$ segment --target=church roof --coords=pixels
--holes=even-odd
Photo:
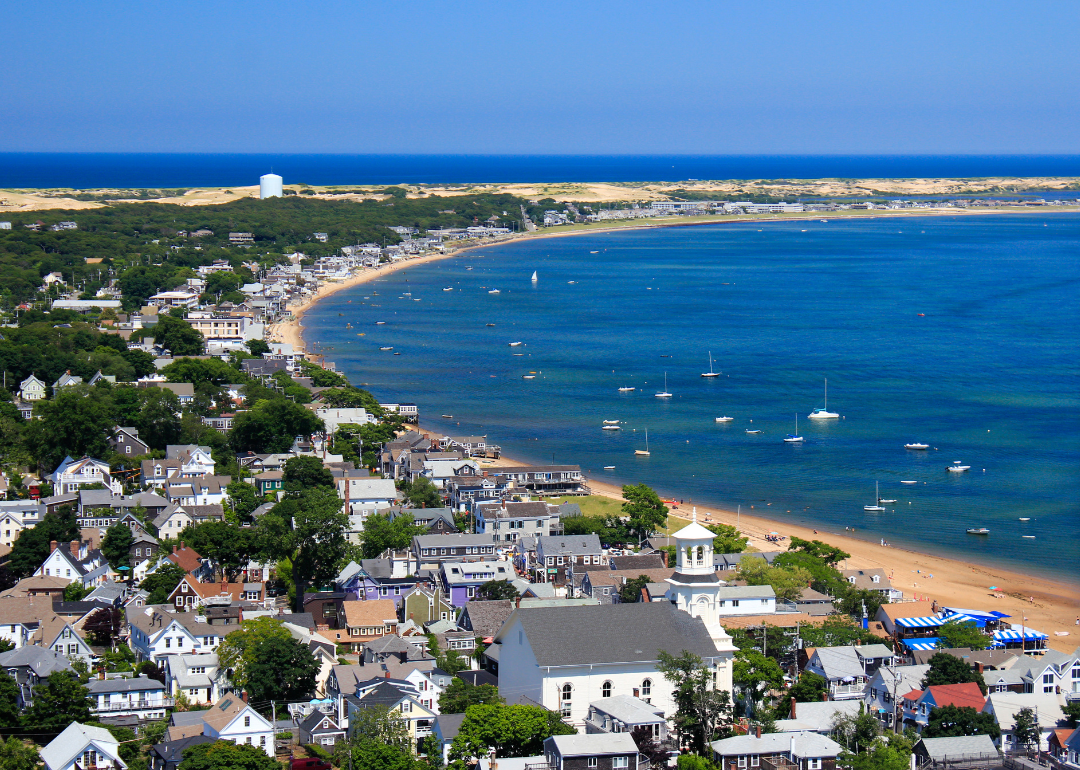
[[[671,535],[673,539],[680,540],[713,540],[717,535],[695,521]]]

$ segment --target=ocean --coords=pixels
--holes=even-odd
[[[325,298],[305,316],[306,340],[380,399],[416,402],[424,422],[456,435],[485,435],[508,455],[533,463],[578,463],[591,477],[614,484],[645,482],[664,494],[775,518],[834,531],[850,525],[864,538],[1061,578],[1080,564],[1080,364],[1075,353],[1080,347],[1080,214],[1026,214],[739,223],[601,233],[515,242],[412,268]],[[884,513],[863,511],[875,498],[875,483],[891,502]],[[828,378],[828,408],[841,419],[807,420],[812,409],[824,406]],[[797,418],[802,444],[784,443]],[[623,431],[601,431],[602,421],[618,419]],[[945,471],[956,460],[972,467],[962,474]],[[647,432],[651,457],[635,456]],[[930,443],[928,451],[905,450],[905,442]],[[710,353],[720,377],[705,379]],[[989,536],[966,535],[969,527],[988,527]]]
[[[1080,155],[960,155],[956,156],[868,155],[729,155],[719,156],[697,155],[385,155],[91,153],[0,153],[0,188],[159,188],[244,186],[257,184],[259,176],[272,170],[283,176],[286,184],[357,185],[410,183],[611,182],[747,179],[888,178],[965,178],[999,176],[1080,176]]]

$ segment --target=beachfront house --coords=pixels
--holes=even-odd
[[[891,665],[894,659],[892,650],[881,644],[868,645],[814,648],[805,667],[806,672],[817,674],[827,680],[829,688],[829,696],[831,700],[862,699],[869,678],[874,676],[880,667]]]

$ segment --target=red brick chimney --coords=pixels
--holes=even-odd
[[[797,718],[796,713],[797,711],[796,700],[793,696],[790,700],[790,719],[794,720]]]
[[[79,552],[80,542],[77,540],[72,540],[69,544],[69,551],[74,559],[78,560],[79,556]]]
[[[248,702],[248,694],[245,690],[241,692],[241,697],[244,703],[247,704]]]
[[[984,664],[980,661],[976,661],[975,666],[976,672],[981,675],[984,671]]]
[[[755,728],[755,734],[756,738],[760,739],[761,737],[761,725],[757,724]]]
[[[57,549],[58,545],[57,541],[53,540],[51,541],[50,542],[50,553],[54,552]]]
[[[178,547],[174,544],[172,550],[174,555],[175,554],[178,552]]]

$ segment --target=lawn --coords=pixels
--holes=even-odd
[[[551,502],[558,504],[564,502],[578,504],[584,516],[612,516],[621,514],[621,503],[608,497],[596,495],[588,496],[574,496],[558,498],[552,498]]]

